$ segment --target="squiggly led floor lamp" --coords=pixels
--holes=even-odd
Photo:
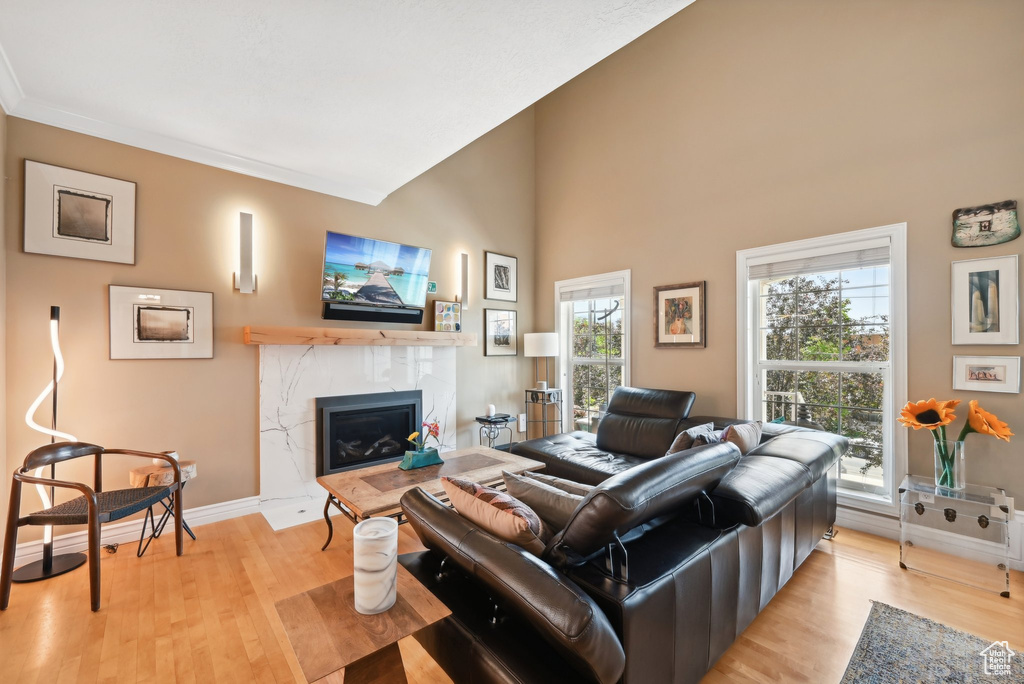
[[[64,362],[59,343],[59,327],[60,307],[50,306],[50,335],[54,358],[52,380],[30,406],[25,416],[25,420],[29,427],[50,436],[52,444],[59,438],[72,442],[78,441],[74,436],[57,430],[58,384],[64,372]],[[87,556],[82,553],[61,554],[54,557],[53,551],[52,526],[47,524],[44,529],[43,556],[41,560],[27,564],[17,569],[11,577],[14,582],[30,582],[47,579],[70,571],[85,563]],[[35,423],[33,416],[48,395],[52,397],[51,427],[47,428]],[[52,508],[55,488],[35,485],[42,501],[44,509]],[[55,479],[55,464],[50,464],[50,478]],[[35,477],[42,477],[43,466],[34,472]]]

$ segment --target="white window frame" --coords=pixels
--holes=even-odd
[[[838,500],[841,505],[868,511],[892,515],[898,513],[899,501],[897,490],[907,470],[907,433],[897,427],[895,406],[907,397],[907,269],[906,262],[907,240],[907,223],[899,223],[879,227],[737,251],[736,281],[737,301],[737,405],[740,418],[754,419],[759,413],[758,305],[759,295],[756,284],[748,281],[748,267],[759,264],[828,254],[859,249],[869,240],[888,239],[890,251],[890,342],[889,387],[883,402],[884,436],[887,448],[891,446],[891,454],[886,454],[886,466],[892,470],[887,479],[887,498],[871,494],[839,489]]]
[[[556,281],[554,285],[555,330],[559,333],[560,353],[556,360],[556,375],[560,382],[559,386],[563,388],[562,427],[563,432],[573,431],[573,415],[571,379],[568,372],[571,343],[571,330],[572,316],[564,316],[561,295],[564,290],[574,290],[598,287],[622,281],[624,306],[623,319],[623,352],[624,358],[621,386],[629,386],[631,361],[631,269]]]

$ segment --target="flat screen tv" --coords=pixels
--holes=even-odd
[[[322,301],[327,303],[380,308],[424,309],[426,300],[431,250],[379,240],[331,232],[327,232],[326,237],[322,278]]]

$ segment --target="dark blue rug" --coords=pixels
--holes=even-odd
[[[964,683],[1007,684],[1024,682],[1024,654],[1015,652],[1009,657],[1004,643],[993,644],[972,634],[960,631],[879,602],[873,602],[872,609],[842,680],[842,684]],[[991,672],[1008,665],[1010,672],[1003,674],[985,674],[987,652]]]

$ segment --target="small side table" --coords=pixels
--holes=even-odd
[[[157,522],[151,506],[148,510],[144,522],[137,552],[137,557],[142,557],[152,540],[160,536],[169,518],[174,515],[173,510],[174,498],[178,492],[171,492],[166,500],[159,501],[165,510]],[[170,486],[174,481],[174,470],[168,465],[152,465],[134,468],[130,472],[130,486],[137,488],[155,486]],[[195,460],[180,460],[179,465],[181,473],[181,489],[182,493],[186,483],[197,476],[197,464]],[[183,518],[182,526],[192,539],[196,539],[195,535]],[[151,526],[152,532],[147,536],[146,532],[147,524]]]
[[[900,563],[901,568],[917,571],[997,593],[1009,598],[1009,523],[1013,518],[1013,501],[1003,489],[969,484],[961,491],[936,486],[933,479],[919,476],[908,476],[899,487],[901,532]],[[969,557],[950,555],[949,550],[955,546],[970,549]]]
[[[480,424],[479,433],[479,442],[481,446],[485,445],[490,448],[495,448],[495,444],[503,432],[508,431],[508,445],[510,446],[513,442],[513,432],[511,426],[512,423],[516,422],[516,418],[508,414],[496,414],[493,416],[478,416],[474,419]]]
[[[562,390],[558,388],[551,388],[547,389],[527,389],[525,402],[527,429],[526,439],[536,437],[544,437],[562,432]],[[538,426],[540,435],[532,435],[531,426]]]

